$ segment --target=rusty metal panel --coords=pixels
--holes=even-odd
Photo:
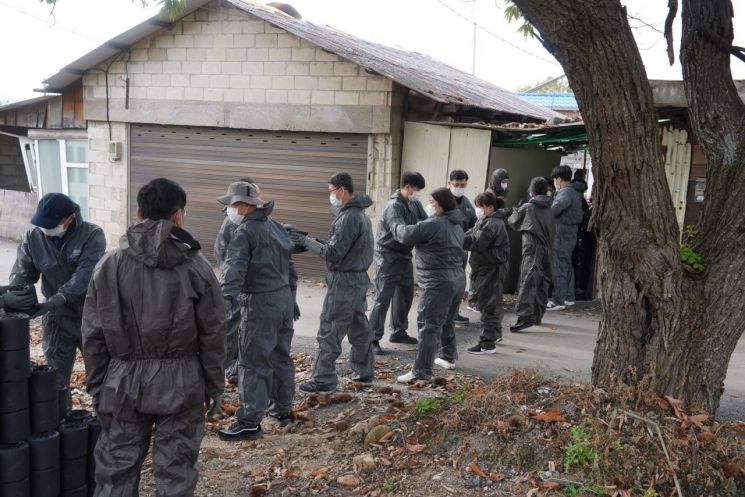
[[[180,183],[187,193],[186,227],[202,245],[204,253],[212,260],[213,243],[223,218],[220,204],[214,199],[225,192],[228,184],[245,176],[251,176],[260,186],[264,200],[275,200],[274,218],[281,222],[290,223],[314,236],[326,239],[332,218],[329,209],[327,180],[338,170],[351,173],[357,191],[366,191],[367,136],[359,134],[339,134],[280,132],[135,124],[130,127],[130,204],[135,209],[137,192],[142,185],[155,177],[165,177]],[[324,263],[314,254],[300,254],[294,258],[300,275],[307,278],[317,278],[326,273]],[[130,221],[134,219],[134,212],[130,212]]]

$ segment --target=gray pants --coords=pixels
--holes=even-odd
[[[99,413],[102,429],[95,450],[96,484],[95,497],[137,497],[142,466],[153,438],[153,472],[158,497],[192,497],[197,483],[198,473],[196,465],[204,429],[201,404],[198,408],[173,415],[156,415],[138,414],[135,421],[124,421],[111,414]]]
[[[273,403],[272,410],[277,414],[287,414],[291,411],[295,388],[294,376],[295,371],[290,352],[293,335],[293,312],[294,300],[289,286],[273,292],[246,294],[241,295],[241,315],[239,364],[239,389],[241,405],[236,414],[237,419],[247,424],[256,425],[260,424],[271,399]]]
[[[457,348],[453,320],[457,316],[459,306],[465,290],[465,273],[461,270],[438,270],[428,271],[426,275],[420,277],[420,287],[423,289],[418,309],[419,335],[419,344],[413,372],[418,379],[430,380],[433,375],[433,366],[437,353],[441,359],[452,360],[457,359]]]
[[[519,322],[525,322],[540,323],[544,314],[548,300],[548,295],[552,280],[551,251],[548,247],[536,242],[531,238],[527,240],[524,236],[523,241],[522,255],[520,271],[520,286],[516,308],[516,312]]]
[[[327,291],[321,314],[319,330],[317,337],[319,348],[313,367],[313,380],[320,385],[335,387],[338,381],[335,364],[342,351],[342,340],[347,337],[351,345],[349,364],[362,378],[374,378],[374,356],[372,348],[373,335],[366,314],[367,307],[366,296],[370,283],[367,272],[329,272],[326,277]]]
[[[557,227],[553,250],[553,284],[552,301],[559,305],[563,305],[568,298],[573,300],[574,292],[573,283],[574,285],[572,255],[577,242],[577,226],[558,225]]]
[[[471,272],[471,288],[476,290],[478,297],[477,304],[481,312],[482,333],[479,338],[479,345],[483,348],[493,348],[497,339],[502,337],[502,324],[503,314],[502,303],[503,283],[508,271],[506,266],[480,268]]]
[[[414,294],[413,267],[411,259],[400,258],[392,261],[385,260],[376,266],[375,283],[376,292],[370,316],[370,325],[374,334],[375,340],[379,340],[383,337],[386,317],[389,307],[391,308],[391,337],[407,335],[408,323],[408,314],[412,306]]]
[[[239,350],[239,334],[241,319],[241,307],[239,299],[233,299],[231,307],[228,311],[226,343],[226,356],[225,377],[232,382],[238,382]]]
[[[69,387],[77,350],[80,349],[82,354],[81,323],[82,317],[73,317],[50,312],[42,317],[42,347],[47,363],[57,370],[59,387],[68,387],[66,405],[68,410],[72,408],[71,393]]]

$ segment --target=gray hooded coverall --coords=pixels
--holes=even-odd
[[[373,259],[374,241],[371,222],[365,211],[373,203],[366,194],[356,194],[342,208],[330,227],[330,238],[324,244],[319,255],[325,260],[328,271],[326,278],[327,290],[322,310],[317,338],[319,349],[314,363],[312,380],[319,385],[335,387],[338,381],[334,363],[341,353],[341,344],[346,335],[351,345],[349,361],[351,367],[361,378],[372,379],[374,374],[372,342],[373,337],[366,313],[367,307],[366,295],[370,282],[367,271]]]
[[[199,244],[185,231],[164,220],[146,220],[129,228],[121,240],[119,249],[109,252],[96,267],[85,303],[83,319],[83,351],[87,375],[87,386],[102,425],[102,431],[95,452],[96,474],[96,497],[137,497],[141,469],[153,435],[153,469],[158,497],[187,497],[193,495],[198,476],[196,464],[204,429],[203,407],[206,396],[213,398],[223,392],[225,317],[222,294],[212,269],[199,250]]]
[[[575,189],[574,184],[570,184],[565,187],[558,189],[553,199],[551,207],[555,222],[555,239],[553,249],[553,284],[552,301],[558,305],[563,305],[568,297],[574,297],[574,288],[569,289],[574,282],[573,273],[572,254],[576,245],[579,227],[583,219],[583,200],[579,191]]]
[[[502,337],[502,329],[501,325],[503,316],[502,301],[503,283],[509,271],[510,244],[504,220],[509,212],[505,209],[500,209],[478,221],[474,227],[465,234],[464,247],[471,252],[469,263],[471,267],[471,290],[478,295],[478,307],[481,313],[482,331],[479,342],[482,348],[493,348],[497,339]]]
[[[412,225],[428,217],[418,201],[409,202],[401,194],[399,189],[391,197],[384,209],[380,220],[375,248],[375,297],[370,316],[370,324],[376,341],[383,337],[387,310],[391,308],[391,337],[406,335],[408,327],[408,314],[413,302],[414,292],[414,282],[412,258],[411,254],[413,247],[404,245],[395,240],[391,231],[392,225]]]
[[[416,263],[419,279],[419,285],[423,290],[418,309],[418,322],[420,323],[418,352],[413,371],[417,378],[427,380],[432,378],[434,361],[439,349],[439,357],[448,360],[457,360],[457,351],[453,320],[456,315],[465,287],[465,273],[463,267],[463,253],[464,233],[462,228],[465,217],[459,209],[453,209],[440,216],[431,217],[413,226],[396,225],[392,231],[396,240],[406,245],[410,245],[416,247]]]
[[[273,211],[274,203],[270,202],[263,207],[247,215],[235,231],[227,250],[222,279],[222,291],[230,308],[233,300],[240,300],[241,317],[239,337],[239,384],[241,405],[235,416],[246,425],[258,426],[271,399],[273,414],[286,415],[290,413],[295,390],[295,369],[290,353],[293,336],[293,311],[297,286],[297,276],[291,256],[294,246],[283,226],[269,217]]]
[[[226,352],[225,376],[230,382],[238,382],[238,339],[241,317],[240,306],[240,302],[237,298],[231,301],[232,307],[227,310],[228,314],[227,319]],[[215,260],[221,271],[224,271],[223,264],[225,260],[228,246],[234,235],[237,225],[225,216],[214,243],[213,252]]]
[[[61,240],[48,237],[38,228],[31,229],[25,235],[18,249],[17,258],[10,274],[10,285],[33,285],[42,277],[41,293],[48,299],[59,293],[65,298],[65,303],[61,308],[50,311],[42,317],[42,344],[47,363],[57,370],[58,382],[61,387],[69,387],[77,349],[81,349],[81,322],[86,294],[91,276],[95,266],[105,253],[106,247],[105,236],[101,228],[94,224],[83,221],[78,206],[76,206],[74,229],[65,234]],[[71,408],[71,399],[68,391],[67,408]]]
[[[553,215],[550,209],[551,199],[545,195],[539,195],[534,197],[514,211],[507,220],[508,226],[522,234],[522,254],[520,270],[520,286],[516,311],[518,322],[525,322],[540,324],[548,301],[548,293],[551,285],[552,265],[551,257],[554,238],[554,226]]]

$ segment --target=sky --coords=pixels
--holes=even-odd
[[[306,19],[318,24],[326,24],[363,38],[411,51],[421,52],[468,72],[474,69],[474,20],[476,24],[475,75],[509,90],[540,82],[550,76],[557,77],[563,74],[562,68],[537,40],[526,39],[516,31],[517,26],[504,20],[504,0],[289,0]],[[0,102],[15,101],[40,95],[32,90],[42,87],[41,81],[102,43],[158,12],[153,0],[144,8],[141,0],[60,0],[50,16],[51,7],[36,0],[0,0]],[[627,7],[630,21],[650,79],[681,79],[680,65],[668,66],[662,30],[667,6],[667,0],[621,0]],[[735,45],[745,45],[745,9],[735,12]],[[735,79],[745,79],[745,64],[733,58],[732,66]],[[673,29],[677,43],[680,37],[680,19]]]

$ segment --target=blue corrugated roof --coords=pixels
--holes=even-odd
[[[578,105],[574,93],[564,92],[550,92],[546,93],[519,93],[519,95],[532,103],[536,104],[555,110],[578,110]]]

